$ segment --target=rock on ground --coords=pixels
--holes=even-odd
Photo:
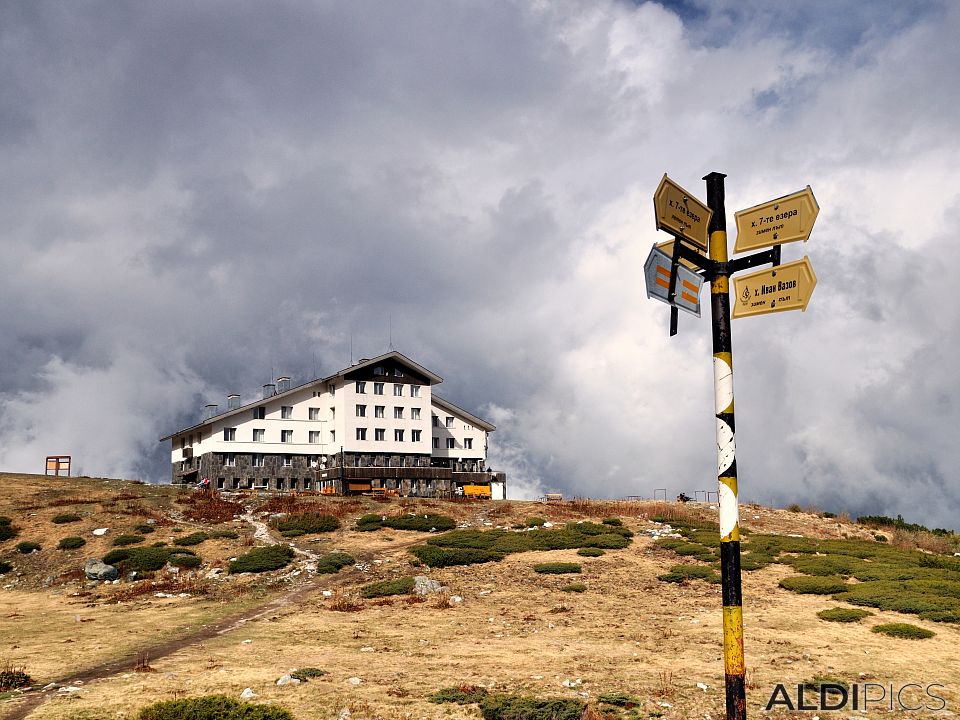
[[[101,561],[94,559],[89,559],[85,565],[85,572],[87,579],[94,580],[107,580],[112,581],[118,579],[119,575],[118,569],[111,565],[106,564]]]

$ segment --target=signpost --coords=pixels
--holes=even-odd
[[[809,258],[806,256],[801,260],[735,278],[733,318],[737,318],[798,309],[804,312],[817,281]]]
[[[736,253],[797,241],[807,241],[819,212],[819,207],[809,185],[803,190],[735,213],[737,232],[734,251]]]
[[[707,201],[705,205],[664,175],[654,195],[656,227],[673,235],[675,240],[654,246],[644,266],[647,294],[671,305],[670,335],[676,334],[678,308],[699,316],[699,290],[704,279],[710,282],[715,403],[725,679],[727,720],[746,720],[745,665],[743,639],[737,461],[736,457],[729,277],[739,272],[769,263],[774,267],[735,279],[733,318],[806,308],[817,280],[808,258],[780,265],[781,244],[807,240],[820,209],[809,186],[801,191],[736,213],[737,235],[734,252],[764,248],[772,249],[729,260],[724,195],[724,174],[713,172],[704,177],[707,187]]]

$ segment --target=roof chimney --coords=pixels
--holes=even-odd
[[[288,391],[290,388],[290,377],[286,376],[282,376],[277,379],[277,385],[276,389],[277,393],[282,393]]]
[[[231,394],[227,396],[227,410],[234,410],[239,408],[241,404],[240,401],[240,394]]]
[[[272,383],[268,384],[263,384],[263,391],[262,395],[263,399],[268,398],[276,394],[276,386]]]
[[[218,404],[206,404],[204,414],[204,419],[206,420],[211,418],[218,414]]]

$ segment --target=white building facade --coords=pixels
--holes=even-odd
[[[496,427],[432,392],[443,379],[400,353],[392,352],[358,363],[331,376],[291,388],[289,377],[264,386],[261,399],[241,406],[239,395],[228,396],[226,412],[208,404],[205,421],[160,439],[171,441],[172,483],[192,483],[205,476],[218,489],[319,490],[333,495],[385,489],[404,495],[462,494],[464,488],[493,488],[493,495],[505,495],[505,476],[486,467],[488,436]]]

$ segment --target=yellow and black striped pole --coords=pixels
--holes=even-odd
[[[723,611],[724,656],[727,720],[745,720],[746,714],[740,556],[737,472],[735,453],[735,435],[729,278],[724,191],[724,174],[713,172],[703,178],[707,186],[707,204],[713,212],[709,227],[709,251],[712,262],[711,298],[716,425],[718,453],[718,488],[721,543],[720,547]]]

